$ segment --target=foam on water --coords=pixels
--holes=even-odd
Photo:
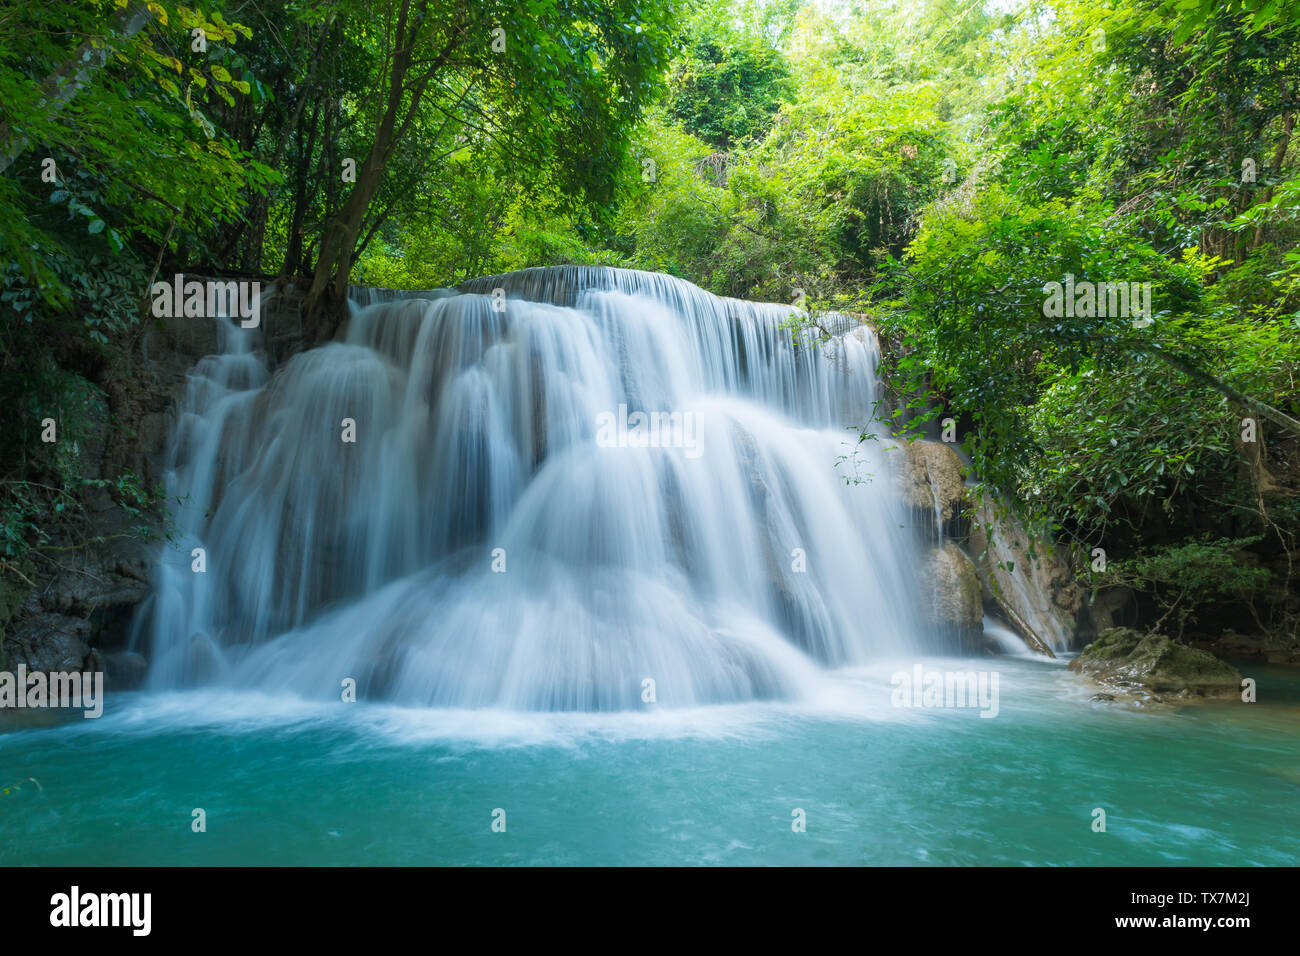
[[[640,710],[531,712],[508,708],[424,707],[375,701],[363,706],[283,692],[221,684],[182,690],[151,690],[113,695],[102,718],[91,721],[75,719],[40,733],[122,735],[142,738],[211,733],[252,739],[264,736],[287,738],[326,729],[342,743],[349,739],[362,748],[379,745],[415,748],[436,742],[475,748],[575,746],[584,742],[683,739],[717,740],[766,738],[807,722],[852,723],[874,728],[946,722],[949,730],[980,720],[975,702],[963,708],[899,706],[895,700],[894,676],[922,667],[926,675],[996,670],[999,678],[999,719],[1003,722],[1059,712],[1063,704],[1079,704],[1086,699],[1064,669],[1044,660],[985,659],[910,656],[874,659],[870,664],[812,673],[804,695],[796,699],[666,708],[644,704]]]

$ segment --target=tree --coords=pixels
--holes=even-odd
[[[346,289],[356,251],[375,212],[371,206],[401,146],[423,124],[447,138],[502,152],[517,163],[526,177],[546,182],[586,202],[597,204],[611,200],[628,140],[628,128],[654,93],[656,81],[665,64],[672,33],[668,4],[646,2],[627,13],[613,0],[532,0],[526,3],[499,1],[432,5],[426,0],[390,0],[380,29],[367,34],[381,53],[381,68],[360,108],[373,118],[367,149],[341,207],[325,227],[311,285],[304,304],[311,335],[321,339],[334,335],[346,310]],[[351,11],[352,23],[375,16],[373,3]]]

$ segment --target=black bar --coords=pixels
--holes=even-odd
[[[548,946],[614,923],[626,925],[627,939],[668,945],[668,928],[700,926],[733,939],[765,935],[779,925],[816,937],[828,932],[879,943],[901,931],[904,939],[994,941],[1002,934],[1041,933],[1042,940],[1183,943],[1195,935],[1225,945],[1289,931],[1293,922],[1295,870],[1249,868],[1219,869],[823,869],[794,872],[765,869],[626,870],[434,869],[213,868],[197,869],[58,868],[4,871],[4,928],[6,947],[28,938],[133,941],[142,937],[172,942],[248,942],[279,935],[305,942],[339,943],[355,934],[404,932],[434,943],[457,926],[471,939],[499,941],[501,934],[529,934],[540,945],[551,935],[544,927],[567,926]],[[70,896],[75,885],[85,914],[88,894],[149,894],[149,935],[137,936],[132,926],[52,926],[58,895]],[[1133,919],[1154,921],[1147,925],[1120,925]]]

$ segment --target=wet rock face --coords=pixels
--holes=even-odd
[[[1300,640],[1283,629],[1278,629],[1261,633],[1244,634],[1228,628],[1215,636],[1205,636],[1189,641],[1195,646],[1209,653],[1234,659],[1258,661],[1273,664],[1300,665]]]
[[[922,572],[930,583],[928,593],[941,594],[927,610],[929,621],[948,634],[957,634],[962,646],[979,646],[984,605],[1007,619],[1033,649],[1048,656],[1071,645],[1083,603],[1083,591],[1075,584],[1064,552],[1049,541],[1032,537],[1011,510],[975,493],[966,484],[967,468],[951,444],[920,440],[896,445],[889,453],[897,493],[912,513],[924,541],[942,545]],[[963,542],[973,561],[958,547],[949,548],[953,541]],[[970,601],[972,579],[975,601]]]
[[[985,495],[973,503],[974,520],[969,545],[971,553],[978,556],[977,565],[986,600],[998,607],[1032,643],[1056,651],[1068,649],[1078,629],[1079,616],[1084,606],[1084,591],[1075,583],[1064,550],[1045,539],[1033,537],[1010,508]]]
[[[1235,668],[1206,652],[1179,643],[1164,635],[1148,634],[1133,628],[1112,628],[1106,630],[1068,665],[1070,669],[1109,687],[1137,696],[1150,695],[1231,699],[1240,697],[1242,676]]]
[[[18,625],[5,643],[10,666],[24,664],[29,672],[64,672],[81,671],[90,651],[88,642],[90,625],[87,620],[54,613],[43,613],[26,618]]]
[[[22,662],[29,671],[68,671],[100,668],[91,666],[92,648],[116,649],[125,645],[130,620],[137,606],[148,596],[151,553],[148,543],[139,538],[117,537],[60,555],[59,565],[40,579],[38,587],[27,592],[6,629],[2,645],[10,668]]]
[[[966,493],[965,466],[951,445],[940,442],[918,440],[910,443],[900,441],[896,449],[890,451],[896,485],[903,502],[910,508],[928,515],[937,515],[939,520],[946,523],[960,517],[963,512]]]
[[[137,653],[127,651],[104,654],[102,668],[106,677],[105,687],[111,690],[127,690],[136,688],[142,685],[147,677],[148,663],[144,657]]]
[[[66,569],[62,569],[38,596],[41,609],[47,612],[57,612],[88,619],[98,617],[96,631],[102,630],[104,619],[120,609],[128,612],[148,596],[150,551],[143,541],[127,541],[120,547],[82,552]]]
[[[921,589],[924,619],[942,633],[952,637],[963,650],[975,650],[979,648],[983,632],[983,610],[980,584],[974,563],[956,544],[947,541],[942,547],[935,550],[927,561],[922,573]]]
[[[12,670],[21,663],[30,671],[94,669],[93,649],[122,646],[135,608],[149,595],[154,547],[139,530],[146,525],[155,536],[162,531],[163,517],[159,514],[132,514],[117,505],[105,489],[93,488],[83,493],[84,524],[26,563],[23,575],[3,574],[0,585],[0,669]],[[144,358],[136,368],[119,370],[101,384],[109,398],[108,407],[95,407],[79,449],[83,477],[112,479],[130,471],[148,488],[161,482],[173,398],[184,386],[186,371],[206,349],[215,349],[215,329],[211,322],[177,321],[164,326],[149,323],[142,344]]]

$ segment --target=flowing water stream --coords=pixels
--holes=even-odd
[[[200,364],[184,399],[169,493],[181,502],[182,557],[202,547],[208,570],[196,575],[187,559],[164,564],[152,615],[152,687],[163,689],[214,682],[327,699],[352,677],[362,697],[416,705],[590,711],[640,708],[650,680],[659,706],[680,706],[805,697],[818,670],[920,648],[912,542],[887,480],[848,483],[834,462],[857,442],[844,426],[866,424],[875,398],[874,341],[847,334],[826,355],[814,339],[793,347],[784,307],[723,300],[669,277],[613,270],[536,270],[488,280],[483,292],[377,303],[354,317],[346,340],[297,355],[271,378],[255,353],[256,333],[224,326],[227,351]],[[862,465],[884,474],[879,448],[870,447]]]

